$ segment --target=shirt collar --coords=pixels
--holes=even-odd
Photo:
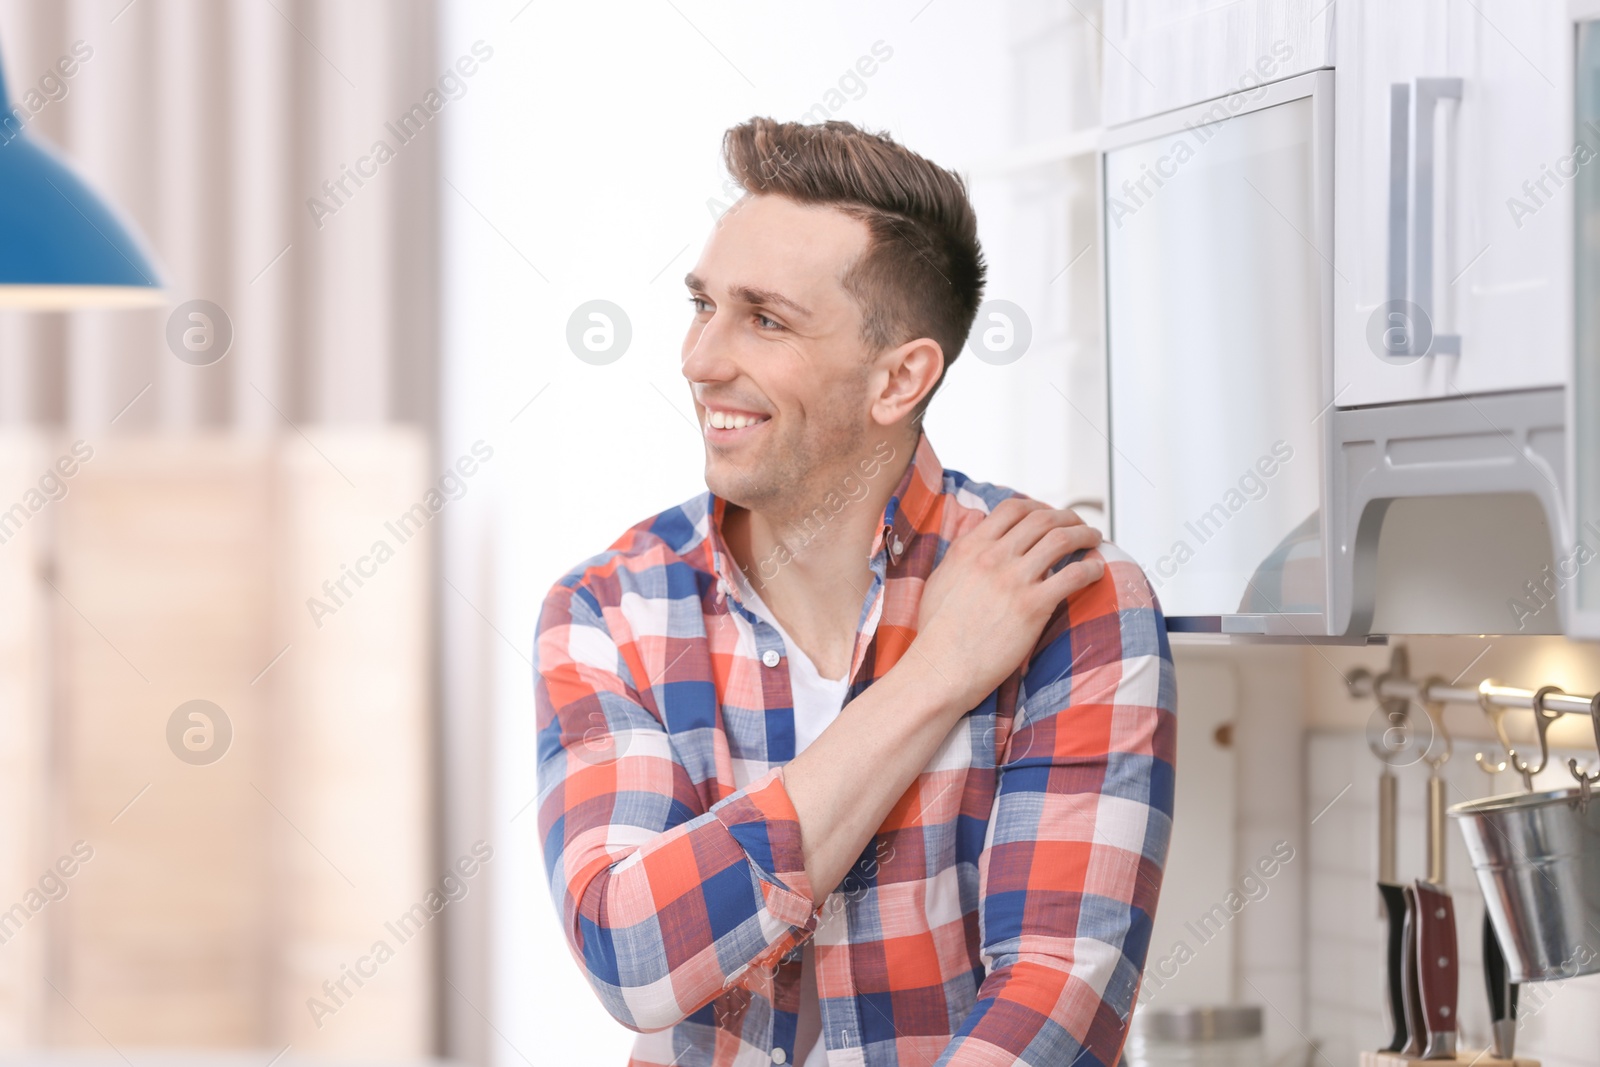
[[[941,510],[938,506],[943,495],[944,469],[925,431],[920,429],[912,458],[886,505],[868,557],[875,562],[881,553],[886,553],[886,566],[895,566],[908,554],[916,535],[935,530]],[[708,529],[706,539],[713,574],[718,580],[718,597],[740,588],[734,574],[737,565],[723,538],[721,530],[728,501],[708,489]],[[931,570],[932,558],[927,556],[927,568]]]

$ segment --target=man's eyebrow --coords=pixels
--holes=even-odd
[[[744,302],[759,306],[773,306],[784,307],[801,316],[810,317],[812,312],[792,299],[776,291],[747,285],[735,285],[730,287],[730,293],[736,298]],[[685,286],[692,290],[705,291],[706,287],[703,281],[691,272],[685,276]]]

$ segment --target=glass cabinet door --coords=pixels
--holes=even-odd
[[[1326,584],[1320,504],[1326,323],[1322,277],[1327,253],[1317,247],[1317,195],[1328,188],[1318,173],[1312,98],[1308,96],[1108,150],[1105,157],[1105,220],[1113,539],[1144,567],[1168,616],[1319,614],[1325,610]]]

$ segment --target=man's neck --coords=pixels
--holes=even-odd
[[[881,464],[873,477],[865,477],[854,467],[810,485],[785,502],[790,505],[780,516],[770,509],[750,510],[728,503],[721,532],[736,565],[785,629],[827,678],[839,678],[850,667],[859,612],[872,580],[869,553],[888,501],[914,456],[915,441],[896,443],[892,459]]]

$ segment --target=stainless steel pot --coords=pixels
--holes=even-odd
[[[1553,980],[1600,972],[1600,794],[1583,804],[1577,788],[1498,796],[1451,806],[1448,815],[1458,820],[1493,923],[1504,950],[1513,982]]]
[[[1263,1016],[1262,1007],[1250,1005],[1185,1006],[1166,1008],[1152,1006],[1135,1010],[1124,1059],[1128,1067],[1265,1067],[1265,1054],[1262,1033]]]

